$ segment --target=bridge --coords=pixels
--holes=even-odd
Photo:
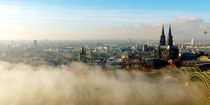
[[[203,97],[204,102],[206,102],[206,105],[210,105],[210,73],[208,72],[201,72],[203,71],[196,67],[183,67],[179,69],[181,70],[180,71],[188,76],[188,80],[186,80],[186,82],[187,84],[194,85],[199,89],[203,96],[202,99]]]

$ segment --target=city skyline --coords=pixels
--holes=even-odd
[[[209,6],[208,8],[209,0],[204,0],[201,2],[198,0],[187,1],[179,0],[168,1],[164,0],[159,1],[153,0],[131,0],[133,1],[125,0],[121,1],[117,0],[113,1],[108,0],[104,1],[94,0],[68,0],[47,0],[43,1],[39,0],[12,0],[6,1],[0,0],[0,27],[1,35],[0,40],[18,40],[49,39],[56,40],[54,39],[64,40],[93,40],[102,39],[107,40],[112,39],[117,40],[128,39],[128,38],[140,40],[158,40],[161,32],[162,23],[166,26],[172,25],[174,36],[176,40],[185,39],[191,40],[191,38],[199,39],[203,39],[202,36],[204,31],[210,31],[209,27],[210,21],[210,15],[208,12]],[[210,36],[207,35],[207,38],[210,38]]]

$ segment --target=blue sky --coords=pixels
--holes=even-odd
[[[210,2],[209,0],[6,0],[0,0],[0,22],[2,23],[0,26],[0,31],[5,35],[0,37],[0,39],[60,39],[64,38],[65,39],[76,40],[83,39],[81,40],[90,39],[127,39],[130,37],[136,39],[159,39],[159,32],[162,24],[166,24],[166,26],[170,24],[174,25],[174,33],[177,34],[177,39],[181,39],[200,38],[199,36],[201,35],[203,30],[209,30],[210,14],[209,12],[210,8],[209,6]]]
[[[4,1],[6,0],[1,0],[0,2],[6,4],[25,5],[41,6],[60,7],[73,8],[71,7],[86,8],[92,8],[111,9],[127,9],[131,8],[136,9],[147,9],[170,10],[176,10],[195,11],[193,12],[200,11],[206,11],[206,13],[209,9],[209,7],[210,1],[208,0],[10,0]]]

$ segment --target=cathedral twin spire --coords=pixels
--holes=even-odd
[[[164,26],[162,28],[162,32],[160,40],[160,45],[166,45],[165,33]]]
[[[172,29],[170,24],[168,36],[167,43],[166,42],[165,33],[164,26],[163,24],[162,31],[160,41],[160,45],[165,46],[165,45],[172,46],[173,46],[173,42]]]

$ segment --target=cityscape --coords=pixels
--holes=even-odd
[[[57,40],[39,40],[17,41],[1,41],[1,55],[0,57],[2,61],[11,62],[15,62],[24,63],[36,66],[45,64],[55,66],[67,65],[73,62],[83,63],[89,65],[95,66],[99,66],[105,69],[111,69],[115,70],[119,69],[132,70],[140,70],[147,68],[148,70],[159,69],[169,66],[174,68],[187,67],[199,67],[202,71],[206,71],[210,69],[209,62],[210,60],[208,59],[210,51],[210,46],[206,40],[200,41],[196,41],[192,37],[192,41],[174,41],[173,34],[172,26],[169,26],[169,30],[167,36],[165,32],[165,27],[163,24],[161,31],[159,40],[141,40],[134,40],[130,39],[126,40],[104,40],[100,41],[96,40],[85,41]]]
[[[0,35],[0,105],[210,105],[210,31],[209,27],[210,23],[210,16],[207,10],[209,1],[205,0],[203,2],[192,0],[192,2],[179,0],[166,1],[164,0],[157,1],[153,0],[148,1],[144,0],[105,1],[89,0],[68,1],[64,0],[48,0],[44,1],[38,0],[22,0],[0,1]]]

